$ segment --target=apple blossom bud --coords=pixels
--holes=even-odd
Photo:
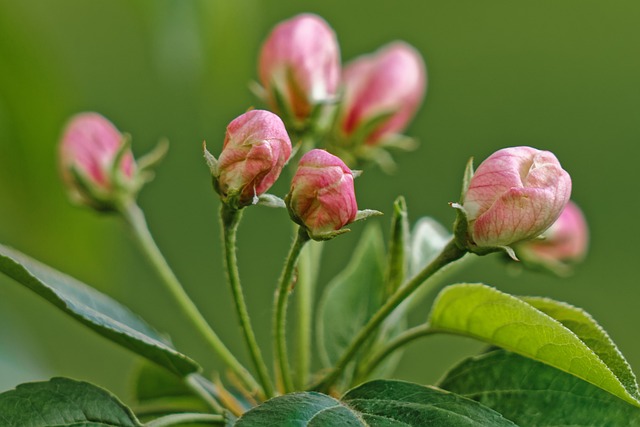
[[[259,77],[266,91],[267,100],[274,109],[285,117],[289,112],[298,120],[309,118],[315,106],[331,100],[335,97],[338,85],[340,72],[340,62],[339,49],[335,34],[328,24],[322,18],[312,14],[301,14],[279,24],[273,29],[263,45],[259,60]],[[282,111],[280,104],[284,104],[287,111]]]
[[[89,112],[78,114],[72,117],[66,125],[59,147],[59,158],[62,177],[73,200],[99,209],[110,210],[120,192],[132,191],[135,184],[136,167],[132,153],[126,143],[125,138],[108,119],[97,113]]]
[[[426,69],[420,53],[411,46],[403,42],[394,42],[383,47],[373,54],[360,57],[346,66],[343,74],[344,98],[341,113],[341,127],[346,137],[364,131],[363,143],[374,145],[382,141],[385,137],[402,132],[416,112],[422,101],[426,87]]]
[[[340,233],[340,229],[355,220],[358,213],[354,189],[354,178],[352,172],[340,158],[320,149],[313,149],[305,154],[301,159],[297,170],[293,178],[290,191],[286,199],[291,218],[306,229],[310,237],[316,240],[323,240],[331,238]]]
[[[278,178],[292,151],[291,143],[282,120],[276,115],[268,111],[260,110],[251,110],[234,119],[227,127],[223,148],[215,167],[214,178],[214,184],[224,203],[235,208],[241,208],[257,202],[257,198],[268,190]]]
[[[517,242],[537,237],[556,221],[569,199],[571,191],[571,179],[568,173],[562,169],[557,159],[551,152],[538,150],[530,147],[522,146],[501,149],[482,162],[469,181],[467,189],[463,196],[462,209],[466,215],[468,235],[472,246],[488,248],[505,247]]]
[[[549,267],[556,270],[560,267],[576,263],[584,259],[587,251],[589,236],[587,224],[583,214],[576,204],[569,201],[557,220],[542,235],[540,239],[523,242],[516,247],[517,255],[526,262]]]

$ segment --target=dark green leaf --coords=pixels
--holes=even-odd
[[[384,285],[384,248],[382,234],[377,224],[371,224],[367,227],[355,253],[346,269],[332,280],[325,291],[318,308],[317,335],[321,360],[325,366],[332,366],[340,357],[352,339],[381,305]]]
[[[107,338],[152,361],[180,375],[186,375],[199,370],[199,366],[191,359],[175,350],[169,342],[140,318],[111,298],[76,280],[36,261],[13,249],[0,245],[0,271],[33,291],[75,319]]]
[[[522,427],[627,427],[640,426],[640,409],[631,405],[593,385],[576,377],[539,362],[503,350],[499,350],[465,360],[450,371],[440,385],[446,389],[473,399],[499,412]]]
[[[542,362],[574,375],[597,386],[630,403],[640,406],[635,397],[629,392],[607,364],[570,330],[554,319],[520,299],[482,284],[461,284],[445,288],[439,295],[433,306],[429,321],[433,328],[446,332],[475,338]]]
[[[366,427],[419,427],[431,425],[442,427],[480,426],[511,427],[517,426],[494,411],[469,399],[431,387],[399,381],[379,380],[364,384],[349,392],[340,401],[328,396],[314,392],[296,393],[275,398],[244,414],[236,423],[236,427],[343,427],[347,426]]]
[[[4,427],[59,427],[63,426],[92,427],[138,427],[142,425],[136,418],[130,409],[125,406],[114,396],[105,390],[91,384],[64,378],[54,378],[49,381],[23,384],[13,390],[0,394],[0,424]]]

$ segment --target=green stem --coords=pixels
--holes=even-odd
[[[365,379],[382,361],[392,353],[407,344],[414,340],[422,337],[439,333],[440,331],[431,327],[430,323],[425,323],[412,328],[408,329],[389,342],[381,349],[377,352],[368,360],[363,369],[359,369],[358,376],[358,380],[361,381]]]
[[[236,252],[236,238],[237,230],[241,217],[241,211],[232,208],[223,203],[220,210],[225,256],[225,262],[227,277],[232,293],[241,328],[253,363],[263,388],[266,397],[270,398],[274,396],[274,390],[268,371],[251,325],[250,318],[240,282]]]
[[[274,338],[274,355],[278,368],[279,379],[286,393],[293,391],[293,385],[288,357],[286,338],[286,317],[288,297],[290,292],[290,285],[297,260],[304,245],[309,239],[307,232],[300,226],[298,232],[289,252],[279,283],[275,296],[274,304],[275,306],[273,322]]]
[[[259,387],[255,380],[224,344],[207,322],[187,294],[162,255],[149,231],[143,212],[135,202],[129,201],[121,205],[120,212],[131,228],[136,239],[145,255],[158,273],[163,283],[184,313],[203,337],[205,341],[231,370],[242,380],[244,384],[252,390],[257,390]]]
[[[467,251],[458,247],[452,239],[445,247],[438,257],[435,259],[420,272],[397,290],[375,314],[352,341],[336,364],[334,368],[325,375],[312,389],[317,391],[326,392],[338,379],[353,357],[377,328],[391,313],[400,304],[408,297],[424,282],[430,277],[442,268],[452,262],[462,257]]]
[[[318,271],[321,250],[323,246],[321,242],[310,242],[301,252],[298,264],[298,279],[296,283],[297,303],[297,335],[296,343],[297,347],[296,382],[296,388],[302,391],[307,383],[310,370],[311,360],[311,337],[313,306],[313,298]]]
[[[145,424],[145,427],[164,427],[178,425],[183,425],[189,423],[202,423],[218,425],[224,425],[226,422],[225,417],[220,415],[215,415],[195,413],[183,413],[181,414],[174,414],[162,417]]]

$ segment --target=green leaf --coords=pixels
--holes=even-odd
[[[409,276],[413,276],[419,272],[431,262],[443,249],[451,239],[451,234],[441,224],[431,217],[422,217],[416,223],[411,234],[411,246],[409,264]]]
[[[634,405],[640,406],[640,404],[616,376],[610,367],[575,334],[559,322],[520,299],[482,284],[461,284],[445,288],[439,295],[433,306],[429,322],[436,330],[475,338],[504,348],[530,358],[543,362],[591,383]]]
[[[25,286],[75,319],[107,338],[181,376],[198,371],[199,367],[193,360],[175,350],[169,342],[140,318],[111,298],[76,280],[36,261],[13,249],[0,245],[0,271]]]
[[[629,364],[613,341],[602,327],[594,320],[592,316],[583,310],[566,303],[553,300],[548,298],[534,297],[522,297],[522,299],[537,309],[558,321],[575,334],[603,361],[620,381],[628,392],[636,399],[640,399],[640,394],[636,378]]]
[[[558,427],[563,426],[586,427],[629,427],[640,426],[640,409],[629,404],[583,380],[539,362],[503,350],[499,350],[465,360],[451,370],[441,382],[441,387],[473,399],[499,412],[522,427]]]
[[[406,202],[403,196],[399,196],[394,203],[388,252],[387,259],[387,263],[385,275],[385,296],[390,297],[404,281],[407,270],[407,256],[409,240],[409,228]]]
[[[370,224],[366,229],[359,243],[358,248],[346,269],[333,279],[325,290],[318,308],[317,336],[321,361],[326,366],[333,366],[340,357],[352,339],[381,305],[384,285],[384,248],[382,234],[377,224]]]
[[[132,411],[106,390],[85,382],[80,382],[65,378],[54,378],[49,381],[22,384],[13,390],[0,394],[0,424],[5,427],[59,427],[63,426],[94,427],[106,426],[113,427],[138,427],[142,425],[136,418]]]
[[[133,397],[136,403],[134,409],[139,419],[146,422],[156,418],[174,413],[205,413],[210,412],[210,407],[203,401],[202,397],[197,395],[187,386],[183,380],[154,364],[145,361],[139,365],[134,374],[133,381]],[[190,379],[198,383],[201,389],[205,390],[212,397],[222,403],[234,404],[238,412],[245,412],[254,405],[236,395],[227,396],[222,389],[199,374],[191,374]],[[225,399],[230,396],[230,401]]]
[[[376,380],[362,385],[348,392],[340,401],[329,396],[314,392],[296,393],[274,398],[246,413],[236,422],[236,427],[343,427],[347,426],[368,427],[419,427],[430,425],[445,427],[477,426],[508,427],[517,426],[496,412],[472,400],[431,387],[399,381]]]
[[[194,395],[192,391],[177,377],[155,364],[144,362],[135,370],[133,381],[134,385],[133,396],[136,403],[134,409],[139,418],[143,421],[148,421],[153,418],[179,412],[207,412],[209,408],[202,399]]]

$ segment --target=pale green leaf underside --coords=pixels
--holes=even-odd
[[[348,392],[340,401],[329,396],[314,392],[296,393],[274,398],[246,413],[236,423],[236,427],[343,427],[347,426],[366,427],[420,427],[430,425],[442,427],[482,426],[505,427],[518,427],[513,423],[496,412],[472,400],[438,389],[400,381],[377,380],[362,385]]]
[[[628,392],[636,399],[640,399],[640,394],[635,376],[629,364],[605,330],[594,320],[592,316],[583,310],[566,303],[540,297],[522,297],[522,299],[537,309],[548,315],[561,323],[579,337],[608,367],[620,381]]]
[[[179,375],[186,375],[199,370],[199,366],[191,359],[175,350],[167,340],[140,318],[118,302],[88,286],[37,261],[13,249],[0,245],[0,271],[31,290],[64,312],[103,336],[168,369]]]
[[[522,427],[635,427],[640,426],[640,409],[625,402],[583,380],[537,361],[503,350],[499,350],[465,360],[450,371],[440,384],[441,387],[475,400],[499,412]]]
[[[559,322],[520,299],[482,284],[461,284],[445,288],[439,295],[433,307],[429,321],[434,328],[446,332],[475,338],[504,348],[525,356],[542,362],[583,379],[635,405],[640,406],[639,402],[629,392],[604,361],[571,331]]]
[[[19,385],[16,389],[0,394],[0,424],[4,427],[61,427],[65,426],[92,427],[140,427],[141,425],[132,412],[115,397],[105,390],[85,382],[80,382],[64,378],[54,378],[46,382],[30,383]]]

